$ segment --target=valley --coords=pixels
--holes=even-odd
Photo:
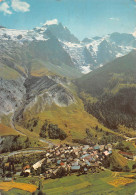
[[[136,165],[136,54],[136,37],[131,34],[123,33],[114,33],[99,37],[86,38],[81,41],[72,34],[68,28],[55,21],[54,23],[47,22],[40,27],[33,28],[32,30],[17,30],[0,27],[0,192],[2,195],[23,194],[39,194],[40,192],[53,195],[58,194],[110,194],[135,193]]]

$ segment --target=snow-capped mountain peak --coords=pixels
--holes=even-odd
[[[118,57],[125,55],[131,51],[135,48],[136,48],[136,38],[133,34],[119,33],[116,32],[102,37],[98,37],[98,36],[90,38],[86,38],[82,41],[80,41],[70,32],[68,28],[59,23],[57,19],[52,19],[54,20],[46,21],[46,22],[43,26],[34,28],[33,30],[23,30],[9,29],[2,27],[0,27],[0,40],[5,41],[15,41],[19,43],[19,44],[23,44],[25,42],[42,41],[46,42],[47,40],[51,40],[49,43],[47,42],[48,45],[50,43],[53,45],[57,44],[56,45],[62,49],[63,51],[67,53],[71,60],[70,64],[72,63],[78,70],[79,68],[82,73],[87,73],[96,68],[102,66],[110,61],[111,61]]]

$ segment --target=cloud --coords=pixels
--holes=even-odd
[[[19,0],[12,0],[11,6],[14,11],[19,12],[26,12],[30,11],[30,4],[29,4],[26,2]]]
[[[12,13],[9,8],[10,8],[8,4],[5,2],[1,4],[0,7],[0,12],[2,12],[6,15],[7,14],[11,15]]]
[[[134,34],[132,35],[136,37],[136,28],[135,31],[131,34]]]
[[[56,19],[52,19],[54,20],[50,20],[46,21],[47,22],[43,25],[49,25],[58,24],[58,20]]]
[[[112,17],[110,18],[109,19],[109,20],[118,21],[121,19]]]

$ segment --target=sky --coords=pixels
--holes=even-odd
[[[136,0],[0,0],[0,25],[4,26],[8,28],[17,29],[32,29],[35,27],[42,26],[47,20],[51,20],[56,19],[60,22],[65,26],[68,27],[71,32],[81,40],[86,37],[101,36],[114,32],[127,33],[132,33],[136,31]]]

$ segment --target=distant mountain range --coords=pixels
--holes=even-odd
[[[18,30],[8,29],[1,26],[0,28],[0,32],[1,48],[5,48],[8,44],[7,39],[11,47],[11,42],[17,42],[14,44],[12,44],[12,50],[14,46],[24,48],[26,44],[30,44],[29,45],[30,50],[33,50],[33,54],[41,60],[45,62],[47,61],[53,64],[57,65],[63,69],[61,65],[64,64],[69,67],[70,66],[77,70],[77,78],[80,71],[85,74],[98,67],[100,67],[111,61],[128,53],[133,50],[136,46],[136,38],[132,34],[120,33],[114,33],[101,37],[86,38],[82,41],[80,41],[69,31],[67,27],[64,27],[61,23],[57,23],[51,24],[47,23],[41,27],[37,27],[32,30]],[[28,55],[34,58],[32,54]]]
[[[87,132],[97,140],[96,132],[99,134],[98,139],[102,139],[106,132],[110,132],[115,139],[125,136],[126,132],[123,134],[119,130],[117,134],[112,130],[120,129],[118,125],[125,125],[125,127],[135,129],[135,104],[136,66],[135,51],[131,51],[136,47],[136,39],[133,35],[129,34],[112,33],[103,37],[86,38],[81,42],[65,27],[60,23],[46,23],[41,27],[37,27],[32,30],[17,30],[0,27],[0,123],[18,130],[17,124],[21,128],[26,128],[22,131],[25,136],[27,132],[35,136],[35,134],[39,136],[42,128],[46,120],[56,128],[56,125],[66,133],[69,141],[76,139],[82,139],[87,137],[86,129],[90,129]],[[99,125],[99,133],[95,131]],[[133,132],[128,134],[132,136]]]

